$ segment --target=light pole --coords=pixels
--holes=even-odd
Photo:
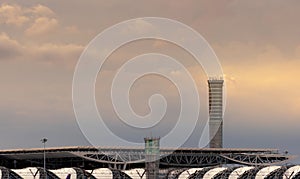
[[[43,161],[44,168],[43,166],[44,170],[44,173],[46,177],[44,178],[47,178],[46,167],[46,151],[45,153],[46,142],[49,140],[46,138],[42,138],[41,141],[43,143],[44,151],[43,153],[44,157],[43,155],[44,163]]]

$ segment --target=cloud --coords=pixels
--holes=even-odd
[[[42,17],[38,17],[40,18],[35,19],[34,23],[25,31],[26,35],[32,36],[37,35],[43,35],[51,32],[55,30],[58,26],[58,21],[54,18]]]
[[[29,21],[30,19],[30,18],[26,16],[23,10],[20,6],[16,5],[2,4],[0,7],[0,24],[4,24],[20,26]]]
[[[53,10],[48,7],[44,5],[39,4],[35,4],[30,7],[24,6],[17,4],[2,4],[0,7],[0,25],[3,25],[3,30],[9,34],[14,36],[18,36],[20,40],[24,40],[28,42],[35,43],[37,42],[42,43],[46,43],[62,41],[66,44],[67,39],[73,40],[75,35],[79,35],[80,31],[76,25],[70,24],[60,23],[59,17]],[[29,39],[26,37],[30,37]]]
[[[21,44],[17,41],[12,39],[5,33],[0,33],[0,60],[6,60],[19,55],[22,53],[23,48]]]
[[[144,34],[148,32],[157,32],[158,29],[150,23],[144,20],[140,19],[135,19],[137,20],[133,20],[135,21],[129,25],[127,25],[127,27],[123,29],[121,33],[125,35],[130,34],[132,34],[132,32],[139,34]]]
[[[2,125],[1,131],[11,128],[22,121],[35,127],[34,131],[44,130],[49,127],[44,128],[34,126],[33,120],[48,121],[41,116],[51,116],[49,121],[54,120],[63,120],[67,112],[59,111],[65,106],[66,111],[71,111],[72,107],[70,93],[73,70],[66,70],[65,66],[73,68],[83,48],[80,44],[85,44],[102,30],[118,22],[132,18],[154,15],[178,20],[193,27],[211,43],[219,58],[226,74],[227,99],[228,103],[225,115],[225,127],[233,130],[225,130],[225,135],[232,131],[233,137],[239,136],[232,143],[240,147],[244,146],[237,141],[246,142],[256,148],[259,130],[270,134],[281,133],[292,133],[291,128],[299,131],[299,126],[295,125],[299,119],[300,96],[299,91],[299,71],[300,59],[299,32],[300,26],[298,22],[299,12],[299,2],[294,0],[280,1],[258,1],[254,3],[234,0],[209,1],[169,2],[163,2],[155,0],[150,2],[134,2],[128,1],[120,3],[116,1],[105,3],[98,1],[93,1],[91,5],[83,1],[78,1],[71,6],[69,1],[43,1],[44,5],[36,5],[36,1],[18,1],[19,5],[0,4],[0,19],[1,31],[7,32],[0,35],[0,59],[18,59],[17,63],[8,61],[0,61],[2,86],[1,91],[1,108],[13,111],[19,111],[20,116],[4,116],[2,121],[15,120],[11,125]],[[171,54],[189,67],[194,65],[180,50],[172,48],[158,40],[154,45],[146,42],[128,49],[123,54],[112,54],[111,68],[106,64],[107,73],[117,68],[117,62],[123,62],[133,56],[124,54],[155,52]],[[201,66],[192,70],[195,77],[206,95],[208,85],[198,77],[206,77],[200,74]],[[143,22],[137,22],[135,27],[140,28],[138,32],[153,30],[149,25]],[[103,78],[103,82],[96,91],[100,94],[112,75],[108,75]],[[45,25],[40,21],[42,32],[38,32],[38,27],[32,28],[41,17]],[[253,141],[241,139],[244,133],[253,135]],[[290,140],[298,141],[299,132],[293,132],[296,136],[291,136]],[[24,35],[23,31],[31,28],[33,33]],[[267,136],[265,143],[276,136]],[[143,94],[147,86],[144,86],[139,93]],[[33,135],[28,135],[26,130],[26,138],[31,139]],[[17,144],[24,140],[11,140]],[[81,32],[76,28],[85,29],[85,32]],[[24,128],[17,131],[25,133]],[[67,127],[60,131],[69,131]],[[104,105],[103,100],[98,103]],[[147,83],[150,86],[156,83]],[[17,136],[12,133],[8,136]],[[229,136],[226,140],[232,140]],[[7,4],[12,1],[6,0]],[[28,118],[24,119],[27,114]]]
[[[56,15],[55,14],[51,9],[45,6],[38,4],[40,5],[37,5],[27,10],[27,12],[33,14],[37,16],[42,16],[46,17],[44,16],[48,17]]]
[[[55,65],[59,64],[69,68],[69,67],[73,68],[79,57],[81,52],[83,51],[84,47],[80,45],[70,43],[68,44],[63,44],[47,43],[36,45],[38,44],[31,44],[21,43],[17,40],[13,39],[7,34],[2,32],[0,35],[0,61],[7,60],[12,60],[25,61],[23,60],[34,62],[42,62],[48,64]]]
[[[26,8],[18,5],[16,4],[2,4],[0,7],[0,24],[5,24],[10,25],[21,26],[28,22],[33,21],[37,18],[42,17],[53,17],[55,14],[51,9],[45,6],[39,4],[30,8]]]
[[[63,29],[67,32],[65,33],[74,34],[79,34],[80,33],[79,29],[75,26],[68,26]]]
[[[226,82],[230,107],[235,110],[236,115],[245,118],[244,120],[248,119],[252,117],[251,122],[262,120],[266,122],[270,122],[272,121],[282,125],[281,121],[277,121],[277,118],[289,116],[291,120],[295,120],[294,116],[299,116],[299,105],[300,94],[298,89],[300,88],[297,77],[299,76],[300,56],[295,55],[287,56],[280,49],[275,46],[269,45],[250,45],[246,43],[231,43],[218,48],[218,55],[221,60],[226,76]],[[256,114],[256,118],[252,116]],[[297,54],[297,49],[294,53]],[[288,105],[288,108],[283,107]],[[297,121],[291,121],[291,123]],[[243,113],[242,115],[238,113]]]
[[[29,8],[21,6],[14,4],[4,4],[0,6],[0,24],[10,25],[14,25],[18,27],[22,27],[21,26],[26,28],[25,33],[27,35],[32,37],[33,36],[37,36],[39,37],[48,33],[53,32],[57,27],[58,29],[59,23],[58,21],[55,17],[55,13],[49,8],[45,6],[39,4],[31,7]],[[75,27],[71,28],[74,32]],[[24,31],[22,30],[24,29],[19,29],[20,30]]]
[[[31,48],[30,56],[34,59],[41,62],[45,62],[52,65],[62,64],[64,66],[73,68],[78,60],[80,55],[84,48],[83,46],[74,44],[44,44],[40,46],[35,46]]]

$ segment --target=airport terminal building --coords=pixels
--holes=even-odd
[[[38,178],[56,179],[61,178],[73,179],[96,178],[125,178],[156,179],[160,178],[169,179],[192,179],[196,178],[215,179],[249,179],[247,178],[268,179],[274,178],[283,179],[296,179],[300,178],[300,165],[284,165],[292,156],[286,154],[282,154],[276,149],[251,149],[229,148],[223,148],[223,80],[219,78],[212,78],[208,80],[209,94],[209,129],[210,141],[209,148],[161,148],[159,145],[159,138],[145,138],[145,147],[138,148],[134,147],[101,147],[84,146],[64,147],[6,150],[0,150],[0,178],[7,179],[19,179],[23,178],[27,179]]]

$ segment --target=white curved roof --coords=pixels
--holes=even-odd
[[[77,174],[75,170],[72,168],[61,168],[63,169],[50,170],[48,170],[52,172],[58,177],[64,179],[69,175],[67,174],[71,174],[71,179],[75,179],[77,178]]]
[[[192,168],[190,169],[189,169],[183,172],[179,175],[178,179],[186,179],[191,175],[197,171],[199,171],[203,169],[204,168]]]
[[[211,179],[216,175],[221,172],[227,169],[226,167],[217,167],[219,168],[215,168],[210,170],[204,174],[203,179]]]
[[[21,177],[25,179],[31,179],[35,177],[36,178],[40,178],[40,173],[39,173],[37,168],[35,167],[27,167],[29,168],[19,169],[15,169],[11,170],[13,171]]]
[[[111,179],[113,178],[113,174],[111,170],[107,168],[100,168],[96,169],[92,170],[94,171],[90,170],[86,170],[90,173],[92,173],[93,176],[98,179]]]
[[[265,167],[258,171],[255,177],[255,179],[263,179],[267,176],[272,172],[282,167],[280,166],[267,166],[269,167]]]
[[[144,172],[146,171],[143,169],[134,169],[130,170],[127,170],[121,171],[125,173],[133,179],[142,179],[146,179],[146,174]],[[142,176],[143,174],[143,177],[142,178],[139,176]]]
[[[241,167],[239,168],[238,168],[231,172],[231,173],[228,178],[229,179],[238,179],[238,177],[239,177],[245,173],[246,172],[254,168],[255,167]]]
[[[291,179],[300,172],[300,166],[298,165],[292,167],[288,169],[287,169],[283,175],[283,179]]]

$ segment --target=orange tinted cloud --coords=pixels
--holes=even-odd
[[[23,10],[20,6],[16,5],[2,4],[0,7],[0,23],[4,23],[4,24],[20,26],[29,21],[29,17],[26,16]]]
[[[50,33],[55,30],[58,26],[58,21],[54,18],[40,17],[36,19],[35,19],[34,23],[25,31],[26,35],[32,36],[39,35],[43,35],[49,33]]]
[[[0,33],[0,60],[7,60],[15,57],[21,54],[23,50],[23,48],[21,44],[17,41],[8,36],[6,33]]]

